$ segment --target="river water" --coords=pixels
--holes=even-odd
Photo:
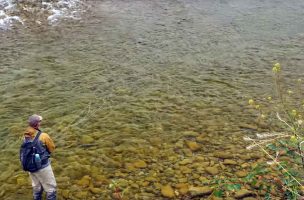
[[[112,180],[118,181],[122,188],[127,188],[125,199],[163,199],[160,190],[161,185],[183,183],[199,186],[202,180],[197,177],[213,178],[209,175],[196,169],[197,157],[201,157],[212,166],[216,166],[214,152],[229,151],[234,155],[241,154],[246,146],[241,138],[253,129],[243,128],[251,125],[261,128],[256,124],[255,117],[246,104],[249,98],[261,98],[273,94],[271,67],[274,62],[280,62],[287,81],[292,81],[301,77],[304,71],[304,1],[292,0],[287,1],[239,0],[167,0],[135,0],[74,1],[73,6],[52,4],[53,8],[34,6],[12,11],[0,12],[0,42],[0,90],[1,96],[0,113],[0,157],[0,197],[4,199],[30,199],[31,192],[26,173],[21,171],[18,159],[18,151],[27,117],[33,113],[41,114],[44,118],[42,129],[51,135],[57,146],[52,162],[58,185],[60,198],[79,199],[110,199],[111,190],[107,187]],[[186,166],[192,170],[190,174],[183,171],[177,163],[186,158],[193,161]],[[186,145],[188,141],[196,141],[202,148],[192,153]],[[230,174],[236,170],[230,168]],[[84,183],[88,179],[91,185]],[[147,166],[138,164],[145,162]]]

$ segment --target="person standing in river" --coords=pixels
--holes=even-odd
[[[24,141],[33,141],[36,135],[40,134],[38,139],[39,145],[40,143],[43,149],[46,159],[43,159],[41,163],[41,167],[38,171],[34,172],[29,172],[30,177],[32,181],[33,192],[33,196],[34,200],[42,200],[43,191],[45,191],[47,196],[46,200],[56,200],[56,188],[57,186],[54,174],[51,165],[49,158],[51,154],[54,150],[55,146],[53,141],[47,133],[43,133],[39,128],[42,121],[42,117],[38,115],[34,114],[35,115],[30,116],[28,122],[29,126],[24,133]]]

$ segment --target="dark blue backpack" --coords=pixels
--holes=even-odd
[[[38,140],[41,134],[41,131],[39,130],[35,137],[33,141],[32,141],[25,139],[20,149],[20,160],[24,171],[35,172],[41,169],[47,163],[50,156],[46,149],[39,140]]]

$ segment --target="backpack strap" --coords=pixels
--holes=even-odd
[[[33,141],[33,145],[35,145],[37,143],[38,139],[40,136],[42,132],[40,132],[42,131],[38,129],[38,132],[35,137]]]

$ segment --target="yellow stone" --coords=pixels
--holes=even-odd
[[[169,185],[165,185],[167,186],[162,186],[161,188],[161,192],[164,197],[173,198],[174,198],[175,194],[173,188]]]
[[[186,144],[191,151],[198,151],[201,147],[197,142],[191,141],[186,141]]]
[[[61,190],[61,193],[64,198],[68,199],[69,197],[69,195],[70,191],[68,190]]]
[[[17,185],[22,186],[28,185],[29,184],[28,179],[22,177],[18,177],[17,180]]]
[[[91,177],[89,176],[83,176],[81,180],[77,181],[77,184],[83,187],[89,187],[91,182]]]
[[[103,190],[99,188],[90,188],[90,191],[94,194],[99,194],[103,192]]]
[[[135,171],[136,169],[134,165],[130,163],[125,163],[125,168],[129,171]]]
[[[142,186],[146,187],[147,186],[151,183],[147,181],[143,181],[145,182],[142,182]]]
[[[179,194],[186,195],[184,194],[188,193],[189,189],[189,185],[186,183],[177,183],[175,187],[179,189],[177,190],[181,193]]]
[[[146,168],[147,166],[146,162],[142,160],[138,160],[140,161],[136,161],[133,165],[135,166],[133,167],[140,168]]]

